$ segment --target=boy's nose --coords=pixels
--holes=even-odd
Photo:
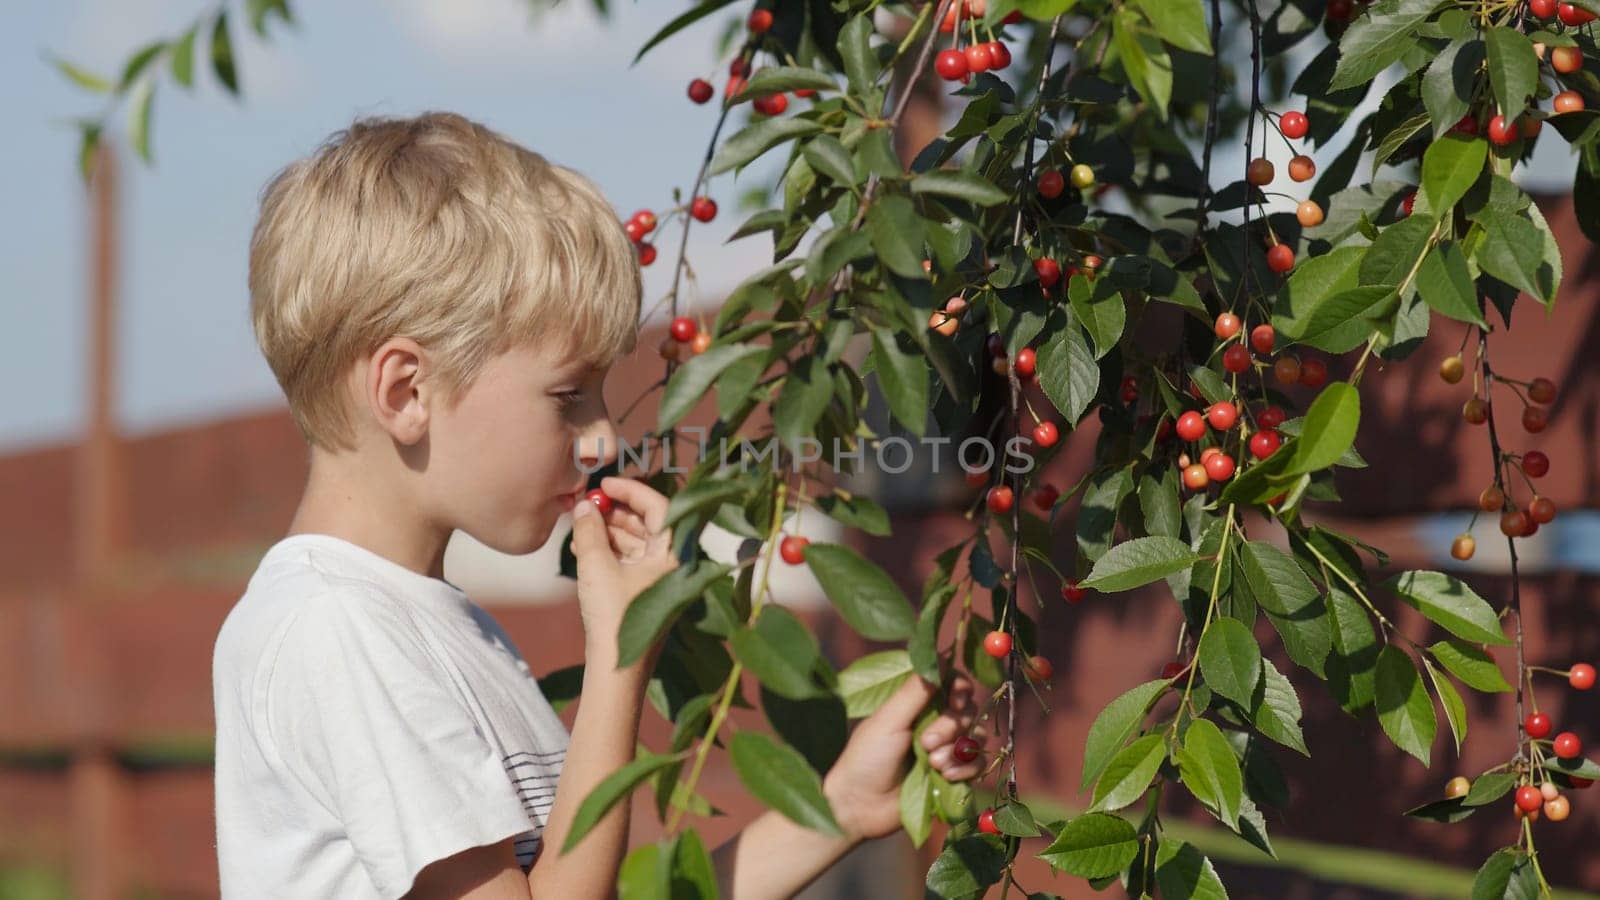
[[[578,440],[578,457],[586,466],[594,469],[603,468],[612,464],[619,456],[619,438],[609,417],[600,417],[588,426]]]

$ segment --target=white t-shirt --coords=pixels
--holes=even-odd
[[[215,646],[213,670],[216,723],[216,810],[221,889],[223,898],[398,898],[408,891],[423,866],[470,848],[512,838],[524,870],[538,857],[569,737],[513,643],[493,619],[447,581],[427,577],[344,540],[324,535],[293,535],[272,546],[222,627]]]

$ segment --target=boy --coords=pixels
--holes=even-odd
[[[585,478],[577,463],[610,463],[618,443],[600,392],[607,367],[634,346],[641,291],[635,251],[611,207],[588,180],[456,115],[431,114],[412,119],[359,121],[268,184],[250,249],[251,312],[257,339],[311,448],[311,475],[287,536],[268,552],[218,636],[214,661],[218,851],[224,897],[598,898],[612,895],[629,828],[627,803],[618,805],[571,853],[559,853],[579,803],[602,779],[631,760],[652,660],[616,667],[617,628],[630,600],[675,565],[664,521],[666,499],[639,481],[608,477],[601,486],[616,502],[606,515],[584,499]],[[858,726],[824,786],[847,836],[834,840],[768,812],[714,854],[725,897],[792,896],[859,841],[898,829],[897,797],[914,721],[934,695],[934,687],[913,677],[880,712]],[[500,551],[525,555],[541,546],[565,512],[572,514],[587,668],[570,737],[502,629],[443,576],[444,547],[455,528]],[[971,685],[958,682],[947,709],[920,737],[946,778],[971,778],[979,766],[954,760],[952,742],[973,727]]]

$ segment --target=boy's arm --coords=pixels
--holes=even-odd
[[[913,674],[881,708],[856,726],[839,758],[824,779],[822,788],[845,835],[834,837],[803,827],[774,811],[765,813],[712,853],[721,895],[732,900],[776,900],[793,897],[862,841],[891,834],[900,829],[899,794],[916,721],[935,695],[936,687]],[[964,764],[953,759],[954,740],[967,733],[981,740],[985,729],[974,726],[971,682],[960,676],[952,684],[946,710],[921,732],[920,740],[934,769],[951,782],[968,780],[981,772],[983,758]]]

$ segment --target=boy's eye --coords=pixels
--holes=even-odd
[[[584,393],[580,391],[565,391],[557,394],[559,404],[564,408],[572,408],[581,404],[584,398]]]

